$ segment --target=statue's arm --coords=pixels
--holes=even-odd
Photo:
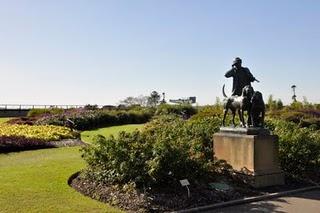
[[[233,77],[234,75],[234,70],[232,69],[228,71],[227,71],[225,75],[226,78]]]
[[[252,82],[256,80],[254,76],[252,74],[248,68],[246,68],[247,72],[250,82]]]

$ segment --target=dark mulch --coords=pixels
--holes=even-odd
[[[21,137],[10,136],[6,137],[7,136],[3,136],[1,137],[0,138],[0,153],[19,152],[19,151],[32,150],[48,148],[52,148],[70,146],[77,146],[84,145],[86,144],[79,139],[66,139],[58,141],[45,141],[36,139],[32,139]]]
[[[131,184],[123,186],[117,185],[113,185],[91,181],[84,178],[80,175],[76,174],[71,177],[69,183],[71,186],[81,193],[92,198],[120,208],[128,212],[166,212],[196,207],[218,203],[243,198],[267,194],[269,193],[285,191],[310,186],[311,184],[292,178],[287,178],[286,185],[282,186],[268,187],[260,189],[254,189],[244,184],[239,182],[233,178],[223,178],[233,189],[223,191],[212,189],[206,184],[194,183],[189,186],[192,197],[188,198],[186,188],[182,187],[178,184],[172,186],[143,189],[137,189]]]

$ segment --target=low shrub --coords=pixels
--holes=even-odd
[[[131,133],[120,133],[117,138],[113,137],[105,138],[101,136],[97,137],[95,143],[91,146],[83,148],[83,156],[89,166],[84,172],[84,176],[99,181],[117,183],[123,183],[134,182],[139,185],[169,184],[175,181],[182,179],[187,178],[191,181],[205,177],[213,170],[213,158],[211,137],[213,133],[219,129],[220,120],[215,118],[207,118],[203,120],[186,121],[175,115],[167,115],[158,117],[146,125],[145,129]]]

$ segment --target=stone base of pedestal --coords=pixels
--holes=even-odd
[[[284,184],[284,176],[279,167],[278,156],[278,137],[274,135],[270,135],[265,129],[244,129],[234,128],[234,132],[231,128],[226,128],[225,130],[222,128],[219,133],[214,134],[213,139],[214,154],[216,158],[224,160],[233,167],[233,169],[251,185],[258,188],[263,187]]]

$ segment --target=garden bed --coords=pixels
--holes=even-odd
[[[286,185],[280,186],[267,187],[260,189],[255,189],[243,183],[240,183],[238,178],[232,177],[224,177],[222,178],[230,189],[224,190],[211,188],[208,183],[194,183],[189,186],[191,194],[189,198],[185,187],[180,186],[178,182],[173,186],[168,186],[143,189],[137,189],[132,185],[128,184],[123,186],[118,185],[114,185],[98,182],[91,181],[82,177],[78,173],[70,178],[69,183],[72,187],[81,193],[92,198],[108,204],[114,206],[118,207],[127,212],[166,212],[192,208],[224,202],[239,199],[255,196],[264,195],[277,192],[281,192],[311,186],[312,184],[293,178],[286,178]]]
[[[23,125],[13,124],[15,125],[4,124],[0,124],[0,153],[16,151],[30,150],[44,148],[48,148],[66,146],[71,146],[83,144],[79,139],[80,135],[79,133],[71,130],[69,128],[49,125],[37,126]]]

